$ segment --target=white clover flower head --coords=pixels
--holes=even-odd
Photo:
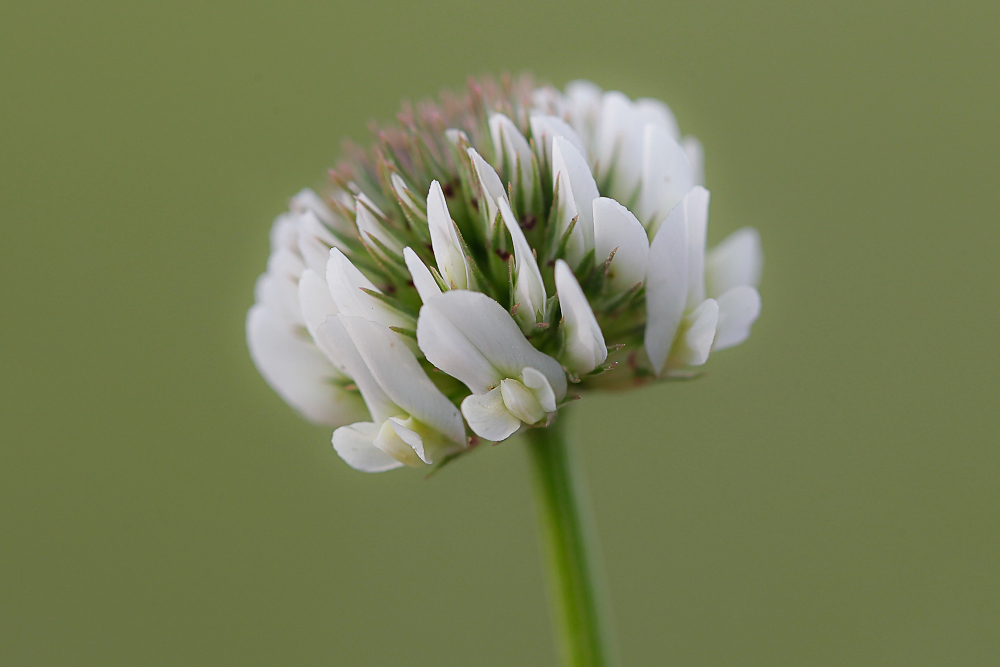
[[[273,225],[267,271],[259,280],[246,325],[251,356],[266,381],[293,407],[310,420],[334,427],[333,447],[350,466],[370,473],[405,466],[442,465],[481,440],[502,441],[522,429],[550,425],[562,405],[590,390],[628,387],[692,376],[713,351],[743,343],[760,311],[759,282],[763,256],[755,230],[744,228],[706,251],[709,193],[702,184],[702,147],[694,138],[681,136],[672,112],[662,102],[603,91],[590,82],[572,82],[564,92],[523,79],[471,82],[466,95],[403,108],[396,125],[378,130],[371,149],[350,148],[322,194],[303,189]]]

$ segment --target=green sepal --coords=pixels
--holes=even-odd
[[[443,278],[437,268],[437,267],[432,264],[428,264],[428,269],[438,286],[443,292],[451,289],[450,287]]]
[[[579,214],[571,220],[564,233],[562,234],[555,252],[552,257],[553,261],[557,259],[564,258],[569,239],[579,219]]]
[[[417,336],[415,330],[407,328],[394,326],[390,326],[389,329],[401,335],[403,335],[416,340]]]
[[[515,278],[514,274],[515,272],[515,259],[513,255],[508,256],[508,273],[509,307],[508,309],[514,317],[515,313],[515,305],[514,301],[515,297],[515,290],[514,286]]]
[[[378,266],[385,275],[394,283],[408,284],[410,280],[409,273],[403,267],[403,261],[401,256],[396,254],[371,234],[366,234],[371,244],[365,243],[369,256]]]
[[[400,300],[394,297],[390,296],[378,291],[361,287],[361,291],[384,303],[396,311],[411,318],[416,319],[418,313],[410,307]]]

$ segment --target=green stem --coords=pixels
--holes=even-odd
[[[576,465],[565,436],[566,415],[562,414],[551,427],[526,430],[525,434],[531,459],[538,514],[546,558],[550,597],[563,665],[567,667],[608,667],[612,664],[609,625],[606,618],[599,559],[589,520],[587,500],[581,473]]]

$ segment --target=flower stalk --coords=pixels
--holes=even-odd
[[[563,667],[608,667],[614,664],[610,624],[600,560],[589,509],[589,503],[581,472],[566,437],[566,414],[551,426],[526,430],[524,434],[531,463],[539,524],[547,571],[550,602]]]

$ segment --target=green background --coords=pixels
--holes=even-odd
[[[1000,6],[995,2],[532,3],[100,2],[11,2],[0,13],[0,659],[2,665],[555,665],[524,450],[514,441],[480,452],[429,481],[411,471],[368,476],[348,469],[331,450],[328,430],[305,424],[264,384],[247,357],[242,322],[267,255],[269,225],[299,187],[321,183],[344,134],[364,139],[367,118],[391,119],[400,100],[460,87],[468,74],[529,70],[559,85],[578,77],[671,104],[684,130],[704,141],[713,206],[710,242],[747,223],[760,228],[766,254],[762,316],[746,345],[714,356],[702,381],[591,399],[575,411],[575,429],[590,478],[625,667],[645,665],[1000,665],[1000,465],[998,355],[1000,132]]]

